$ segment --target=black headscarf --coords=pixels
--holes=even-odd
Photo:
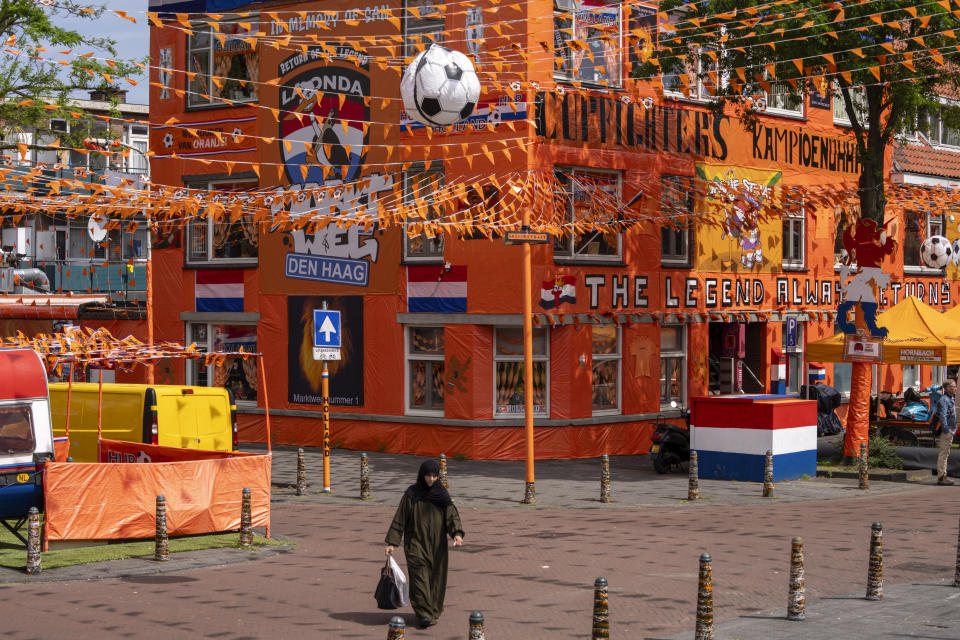
[[[441,507],[454,504],[447,490],[440,481],[439,478],[434,482],[432,486],[428,486],[425,480],[425,475],[435,475],[439,476],[439,465],[436,461],[431,459],[422,463],[419,469],[416,483],[409,486],[405,493],[414,503],[424,499]]]

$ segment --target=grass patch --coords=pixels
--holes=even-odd
[[[108,544],[67,549],[55,549],[42,554],[42,567],[48,569],[113,560],[147,556],[152,557],[155,549],[154,540],[137,540],[112,542]],[[169,550],[171,554],[179,552],[210,549],[239,547],[237,532],[174,537],[169,539]],[[23,544],[4,528],[0,528],[0,566],[15,569],[22,569],[26,563],[26,550]],[[253,542],[254,546],[277,546],[291,543],[255,536]],[[26,534],[26,526],[21,530]]]

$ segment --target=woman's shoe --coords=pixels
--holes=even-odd
[[[417,617],[418,621],[418,627],[422,629],[426,628],[435,624],[436,622],[427,617],[418,615]]]
[[[938,484],[941,485],[953,485],[955,481],[953,481],[946,476],[942,476],[938,477]]]

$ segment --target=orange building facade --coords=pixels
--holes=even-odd
[[[264,441],[268,404],[275,443],[321,445],[321,363],[312,359],[312,311],[326,304],[343,315],[343,359],[330,363],[331,443],[349,448],[501,459],[523,458],[522,297],[530,294],[535,315],[534,367],[535,449],[538,458],[647,453],[653,420],[676,417],[692,397],[720,392],[797,393],[807,374],[804,344],[834,334],[842,255],[836,237],[854,211],[801,208],[791,215],[745,225],[742,208],[791,198],[791,187],[850,182],[860,173],[853,140],[829,96],[804,96],[800,105],[773,94],[755,132],[707,109],[708,87],[683,96],[665,76],[664,95],[628,77],[633,55],[602,45],[585,56],[558,44],[567,31],[642,48],[658,20],[654,7],[597,0],[498,2],[386,1],[362,8],[340,0],[231,7],[229,2],[155,2],[164,26],[151,28],[151,55],[166,68],[151,75],[153,183],[223,192],[223,218],[190,220],[182,231],[155,238],[155,339],[194,342],[206,349],[254,348],[263,354],[263,367],[228,359],[220,366],[162,363],[157,382],[227,385],[238,396],[242,441]],[[598,202],[612,200],[639,211],[662,210],[621,233],[572,233],[532,248],[533,292],[521,288],[521,249],[462,225],[429,238],[390,215],[402,205],[428,219],[437,185],[463,185],[465,202],[494,209],[504,190],[537,175],[550,175],[571,224]],[[405,118],[399,91],[401,64],[432,37],[473,56],[484,90],[473,117],[450,130],[429,130]],[[890,211],[887,231],[901,244],[888,266],[894,278],[881,306],[914,294],[937,308],[950,307],[959,295],[954,265],[946,273],[903,262],[918,232],[909,212]],[[331,216],[329,225],[274,231],[269,222],[230,213],[267,191],[275,193],[274,209]],[[755,201],[715,210],[705,200],[745,184]],[[849,390],[849,365],[824,363],[827,382]],[[380,212],[383,226],[348,226],[351,212]],[[901,367],[884,367],[881,386],[897,390],[905,381]],[[943,372],[922,366],[906,375],[924,385]],[[952,242],[957,224],[943,224]]]

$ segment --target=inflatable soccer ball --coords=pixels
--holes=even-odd
[[[942,236],[934,235],[924,240],[921,246],[921,260],[925,266],[936,269],[942,269],[953,260],[954,252],[948,239]]]
[[[474,111],[480,94],[480,84],[474,67],[469,58],[462,53],[433,44],[428,49],[416,56],[403,75],[400,86],[404,107],[409,117],[428,126],[448,126],[465,119]]]

